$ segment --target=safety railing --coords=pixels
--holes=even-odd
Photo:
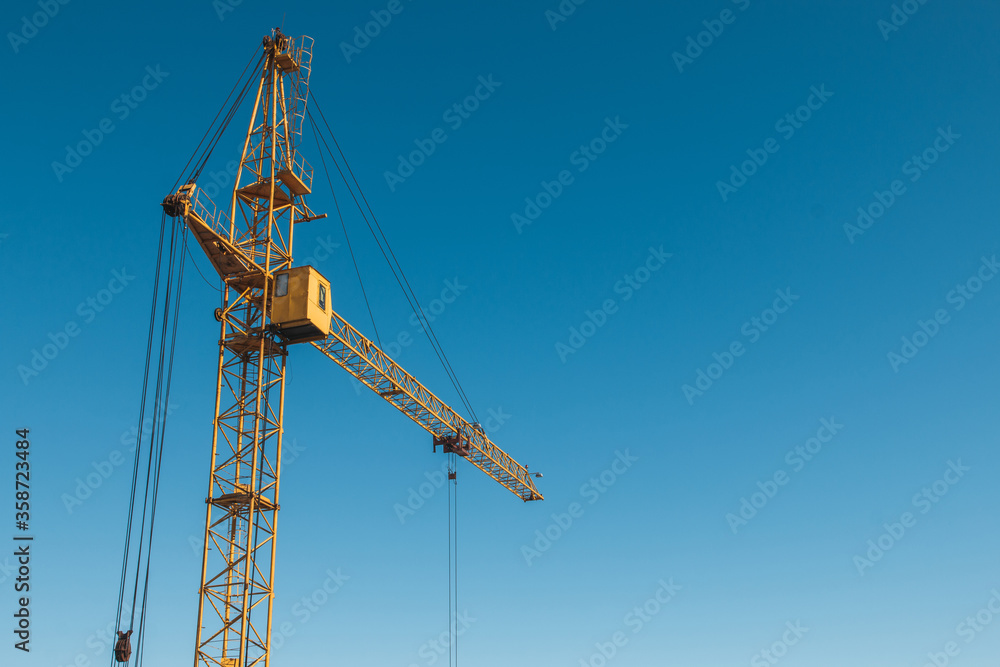
[[[299,179],[306,187],[308,191],[312,191],[313,169],[310,163],[297,151],[294,152],[290,170],[295,177]]]
[[[219,210],[213,200],[207,195],[203,189],[195,187],[190,197],[190,203],[192,211],[208,226],[214,231],[225,238],[229,238],[229,221],[225,213]]]

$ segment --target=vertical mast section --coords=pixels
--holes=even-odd
[[[273,328],[270,315],[276,272],[291,267],[293,224],[312,216],[302,197],[311,191],[312,168],[295,152],[301,136],[311,65],[312,38],[289,39],[277,29],[263,39],[266,55],[227,217],[191,182],[163,202],[168,213],[181,216],[224,281],[214,426],[194,667],[248,667],[269,664],[281,449],[286,345]]]

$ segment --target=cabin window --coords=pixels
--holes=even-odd
[[[325,311],[326,307],[327,293],[327,289],[325,285],[321,284],[319,286],[319,307]]]
[[[283,297],[287,295],[288,291],[288,286],[289,274],[285,273],[278,275],[276,279],[276,286],[275,297]]]

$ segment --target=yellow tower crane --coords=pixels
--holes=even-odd
[[[295,225],[324,217],[313,213],[304,201],[312,187],[312,168],[298,152],[306,113],[313,40],[304,36],[292,40],[276,29],[264,38],[254,103],[228,211],[217,208],[194,181],[184,184],[161,204],[168,216],[181,218],[221,278],[224,285],[221,308],[215,312],[221,323],[212,450],[195,649],[195,667],[247,667],[269,663],[273,600],[286,360],[289,346],[308,342],[433,435],[433,447],[461,456],[525,501],[542,500],[527,469],[494,444],[477,425],[465,420],[332,309],[329,282],[312,266],[294,266],[292,246]]]

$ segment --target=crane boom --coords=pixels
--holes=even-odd
[[[527,469],[493,443],[481,430],[463,418],[394,361],[383,351],[334,311],[332,317],[330,334],[325,339],[311,343],[318,349],[367,386],[434,436],[435,449],[440,444],[447,451],[455,451],[525,501],[544,499],[535,486]]]

